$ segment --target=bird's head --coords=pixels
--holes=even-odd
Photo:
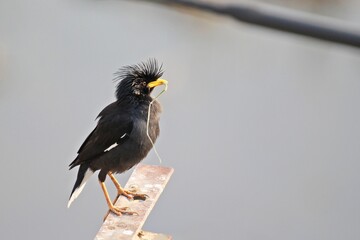
[[[141,63],[137,65],[133,65],[127,66],[120,68],[118,72],[115,73],[116,77],[115,79],[120,81],[117,86],[116,92],[116,96],[118,100],[122,99],[127,98],[148,99],[153,89],[157,86],[167,84],[166,80],[159,78],[162,76],[163,72],[162,68],[158,64],[155,59],[151,59],[146,62]]]

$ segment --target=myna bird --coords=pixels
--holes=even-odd
[[[123,189],[113,175],[115,173],[122,173],[137,164],[147,156],[153,145],[149,138],[149,136],[154,143],[159,134],[159,120],[161,109],[159,102],[155,100],[152,104],[151,109],[149,123],[147,122],[149,106],[153,99],[150,95],[152,91],[156,86],[163,85],[167,85],[167,81],[160,78],[164,72],[154,59],[147,62],[121,68],[116,74],[116,80],[120,80],[117,86],[116,93],[116,101],[110,104],[102,110],[98,116],[98,122],[96,127],[85,140],[78,151],[78,154],[74,161],[69,165],[70,169],[79,166],[77,178],[69,199],[68,206],[77,198],[84,187],[86,182],[93,173],[99,170],[98,179],[100,184],[110,211],[118,215],[127,212],[125,208],[115,207],[110,198],[104,182],[107,174],[115,185],[119,195],[124,195],[129,198],[137,196],[144,197],[144,194],[139,194]]]

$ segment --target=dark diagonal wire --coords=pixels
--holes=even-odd
[[[294,17],[289,14],[283,14],[275,13],[259,5],[255,6],[251,6],[245,3],[234,4],[228,5],[207,3],[203,1],[170,0],[169,0],[148,0],[148,2],[154,2],[171,6],[181,6],[219,14],[231,17],[239,21],[253,24],[278,30],[297,34],[314,38],[347,45],[360,48],[360,30],[349,30],[349,26],[342,24],[333,24],[329,22],[320,22],[308,17]]]

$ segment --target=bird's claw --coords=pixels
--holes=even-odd
[[[126,195],[130,196],[128,197],[127,198],[131,200],[133,199],[137,200],[141,200],[145,201],[147,197],[148,198],[149,196],[147,194],[139,193],[134,192],[129,190],[125,190]]]
[[[126,197],[130,200],[134,200],[132,199],[139,200],[146,200],[146,198],[150,197],[146,194],[142,193],[138,193],[138,188],[134,186],[132,186],[128,189],[121,189],[120,192],[118,188],[118,194]]]
[[[104,215],[103,221],[105,221],[110,212],[114,213],[115,215],[120,216],[124,214],[125,215],[138,215],[136,216],[140,215],[136,212],[134,211],[129,211],[130,208],[128,207],[123,207],[109,206],[109,209],[105,216]]]
[[[118,207],[114,206],[111,208],[109,208],[110,211],[119,216],[123,215],[121,214],[130,215],[140,215],[136,212],[128,210],[131,208],[127,207]]]
[[[121,190],[123,191],[118,191],[118,195],[120,196],[121,195],[125,196],[128,200],[132,200],[133,198],[134,197],[130,194],[129,194],[127,190]]]

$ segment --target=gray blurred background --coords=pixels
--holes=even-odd
[[[102,223],[102,218],[107,209],[96,175],[91,178],[81,195],[68,210],[66,204],[78,170],[68,171],[68,164],[73,160],[80,145],[96,124],[94,120],[101,109],[114,100],[113,74],[120,66],[137,63],[153,57],[164,63],[164,78],[169,80],[169,91],[160,98],[164,109],[161,122],[162,134],[156,146],[163,160],[162,165],[174,167],[175,173],[145,225],[146,230],[171,234],[176,239],[236,239],[349,240],[360,239],[360,123],[360,53],[357,49],[235,22],[226,18],[177,10],[135,1],[93,1],[89,0],[15,1],[1,0],[0,5],[0,155],[1,170],[0,227],[2,239],[93,239]],[[360,2],[347,0],[291,1],[265,0],[269,3],[351,22],[355,26],[360,26]],[[143,163],[159,164],[153,151]],[[117,177],[123,184],[131,172]],[[112,184],[108,184],[111,194],[116,195]]]

